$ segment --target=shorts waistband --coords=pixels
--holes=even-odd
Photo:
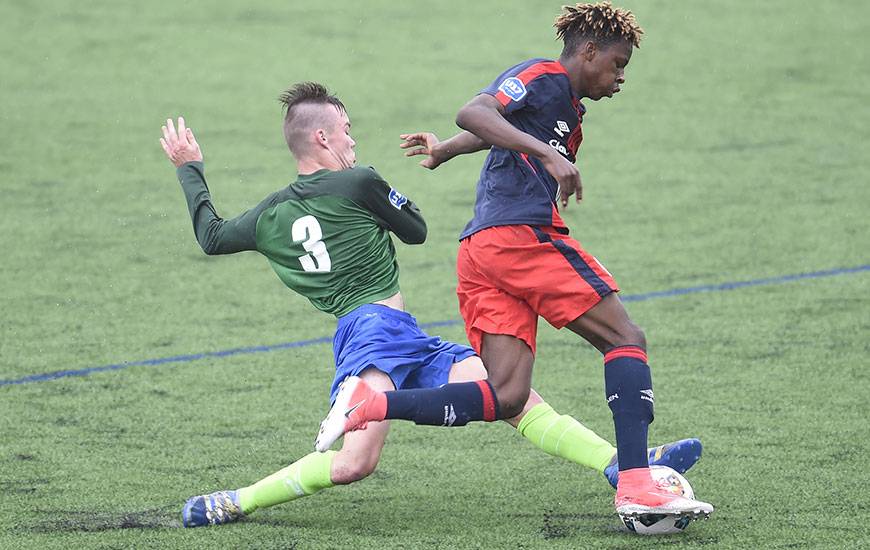
[[[338,318],[338,324],[340,326],[362,316],[371,315],[375,315],[383,317],[387,317],[409,323],[416,324],[416,319],[410,314],[404,311],[398,310],[391,307],[380,304],[364,304],[352,310],[343,316]]]

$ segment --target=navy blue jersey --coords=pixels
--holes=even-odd
[[[482,92],[493,96],[505,107],[505,119],[516,128],[550,145],[573,163],[582,138],[581,122],[585,109],[571,89],[567,72],[559,62],[543,59],[533,59],[519,64],[507,70]],[[488,227],[523,224],[556,227],[568,231],[556,208],[558,184],[538,160],[525,154],[493,146],[486,159],[478,181],[474,217],[466,226],[460,237],[462,239]]]

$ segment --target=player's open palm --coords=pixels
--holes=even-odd
[[[548,155],[541,159],[542,163],[547,171],[552,175],[559,185],[559,198],[562,206],[567,208],[570,195],[576,194],[576,201],[579,203],[582,199],[582,181],[578,170],[575,165],[554,150],[553,154]]]
[[[436,168],[445,160],[439,156],[437,145],[441,142],[434,133],[428,132],[416,132],[418,133],[403,134],[399,137],[404,140],[400,145],[401,148],[406,149],[405,156],[427,155],[419,164],[424,167],[431,170]]]
[[[166,125],[162,127],[163,137],[159,140],[167,156],[174,165],[178,167],[188,162],[197,161],[202,161],[203,157],[200,148],[193,135],[193,131],[185,126],[185,122],[183,117],[179,117],[177,131],[172,119],[167,119]]]

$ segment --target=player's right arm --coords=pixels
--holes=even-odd
[[[469,131],[463,131],[444,141],[440,141],[434,133],[428,132],[419,132],[399,135],[404,140],[399,146],[407,150],[404,156],[427,155],[424,159],[420,161],[420,165],[431,170],[459,155],[472,153],[491,148],[491,145]]]
[[[209,255],[226,254],[247,250],[256,250],[256,225],[259,215],[271,202],[272,195],[256,207],[231,220],[224,220],[216,213],[204,175],[203,155],[191,129],[186,128],[183,117],[178,118],[178,132],[170,118],[162,129],[164,137],[159,140],[167,156],[177,169],[177,175],[185,195],[197,240],[204,252]]]
[[[540,140],[518,129],[508,122],[505,117],[506,110],[504,105],[493,96],[487,93],[480,93],[459,110],[455,123],[463,129],[476,135],[483,141],[499,147],[537,157],[559,185],[562,205],[567,207],[568,197],[576,192],[578,202],[582,197],[582,187],[579,172],[575,166],[552,147]]]

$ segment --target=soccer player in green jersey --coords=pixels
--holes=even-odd
[[[486,372],[479,357],[470,348],[425,335],[404,308],[398,282],[398,267],[390,232],[409,245],[424,242],[427,228],[418,208],[403,195],[388,185],[372,167],[357,167],[349,117],[341,101],[318,83],[299,83],[280,96],[285,109],[284,133],[289,149],[296,159],[299,174],[295,182],[267,197],[255,207],[228,221],[217,215],[206,184],[202,154],[191,129],[179,117],[177,130],[172,120],[167,120],[160,143],[175,167],[185,195],[197,239],[204,252],[211,255],[255,250],[265,256],[284,285],[309,299],[317,309],[337,316],[338,324],[334,340],[336,373],[330,394],[333,401],[344,379],[357,376],[379,391],[434,388],[450,383],[450,390],[480,395],[487,388]],[[310,495],[322,489],[363,479],[375,470],[387,434],[389,421],[371,422],[366,429],[345,434],[340,451],[313,452],[249,487],[192,497],[182,509],[183,524],[188,527],[220,524],[233,521],[259,509]],[[603,472],[614,487],[618,473],[615,448],[571,417],[557,414],[533,390],[520,415],[506,420],[543,451]],[[651,449],[649,460],[684,471],[700,457],[700,442],[685,440]],[[445,407],[441,425],[458,424],[453,407]]]

